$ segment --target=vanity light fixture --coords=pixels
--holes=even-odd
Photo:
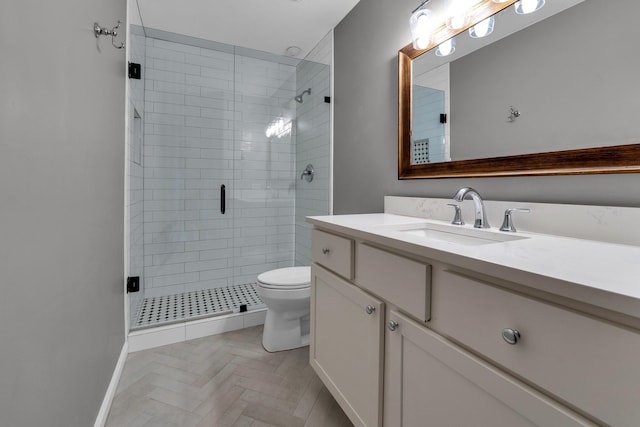
[[[413,45],[415,49],[425,49],[430,44],[433,30],[435,29],[435,21],[433,16],[433,12],[429,9],[423,8],[430,0],[424,0],[417,8],[413,10],[410,19],[410,29]]]
[[[521,0],[514,4],[515,10],[517,14],[527,14],[532,13],[542,8],[545,4],[545,0]]]
[[[456,39],[452,38],[440,44],[437,48],[435,52],[436,56],[446,56],[450,55],[455,52],[455,40]]]
[[[495,20],[494,16],[492,16],[475,25],[469,29],[469,33],[470,37],[475,38],[480,38],[485,37],[489,35],[493,32],[494,28]]]
[[[454,52],[455,48],[455,41],[442,43],[442,40],[449,40],[469,27],[469,33],[472,38],[479,38],[488,36],[493,32],[495,24],[494,14],[513,4],[517,14],[525,14],[535,12],[544,6],[546,0],[441,0],[434,6],[430,8],[426,7],[430,0],[421,0],[419,6],[413,10],[409,22],[413,49],[418,51],[428,49],[438,45],[437,56],[445,56]]]

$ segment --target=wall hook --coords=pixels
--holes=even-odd
[[[520,117],[521,113],[517,110],[514,109],[513,106],[510,106],[510,110],[508,118],[509,123],[510,122],[514,122],[516,119],[516,118]]]
[[[112,44],[114,48],[118,49],[122,49],[125,47],[125,43],[121,41],[120,45],[115,45],[115,38],[118,34],[117,30],[121,24],[121,20],[117,20],[117,25],[110,30],[105,27],[101,27],[96,21],[94,24],[94,34],[97,39],[99,36],[104,35],[111,36],[112,40]]]

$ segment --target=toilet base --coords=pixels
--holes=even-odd
[[[290,312],[285,314],[276,312],[268,309],[265,320],[262,343],[265,350],[269,352],[275,352],[293,349],[308,346],[310,341],[309,328],[309,315],[298,317],[292,316]]]

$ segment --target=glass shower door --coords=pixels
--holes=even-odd
[[[141,233],[137,243],[130,242],[131,259],[139,257],[141,293],[131,296],[131,321],[134,329],[224,313],[238,309],[240,303],[256,306],[261,304],[253,288],[257,275],[270,269],[293,265],[295,185],[295,148],[292,122],[294,118],[295,66],[272,58],[258,59],[228,46],[212,49],[141,37],[146,50],[140,59],[144,72],[143,100],[140,104],[143,134],[140,165],[129,167],[139,178],[131,181],[130,196],[139,196],[137,226],[132,215],[129,222]],[[284,127],[274,134],[269,129],[284,121]]]
[[[242,284],[254,283],[260,273],[277,268],[291,266],[293,262],[294,236],[295,180],[295,140],[293,132],[296,65],[279,62],[277,57],[261,59],[237,53],[235,65],[235,142],[234,177],[232,194],[235,220],[233,265],[236,282]]]

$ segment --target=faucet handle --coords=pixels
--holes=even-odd
[[[511,232],[515,232],[517,231],[513,223],[512,216],[511,217],[512,212],[516,212],[529,213],[531,210],[527,208],[510,208],[505,210],[504,218],[501,228],[500,226],[500,231]]]
[[[451,224],[456,225],[464,225],[464,221],[463,220],[460,206],[456,204],[447,204],[447,206],[452,206],[455,210],[455,212],[454,217],[451,223]]]

